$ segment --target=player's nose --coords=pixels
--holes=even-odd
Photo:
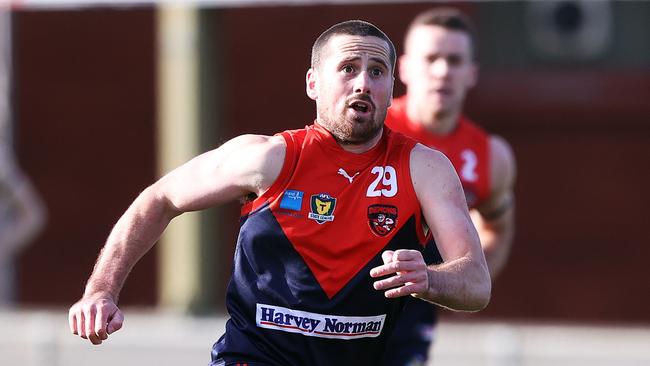
[[[353,88],[355,93],[370,94],[371,88],[371,81],[369,75],[367,71],[363,71],[358,74],[357,75],[354,80]]]

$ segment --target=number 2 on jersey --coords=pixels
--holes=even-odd
[[[478,176],[477,171],[478,160],[477,156],[475,152],[469,149],[466,149],[461,152],[461,158],[463,159],[464,163],[461,169],[460,176],[464,181],[470,182],[474,182],[478,180]]]
[[[367,197],[378,197],[382,196],[387,197],[391,197],[395,196],[398,190],[397,181],[397,175],[395,169],[391,166],[382,167],[378,166],[372,167],[371,173],[378,175],[369,186],[367,190]],[[381,188],[379,187],[381,182]]]

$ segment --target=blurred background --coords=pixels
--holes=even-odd
[[[67,334],[67,308],[79,298],[97,256],[112,226],[138,193],[172,167],[241,133],[269,134],[310,124],[315,116],[314,103],[306,97],[304,84],[312,43],[322,31],[336,22],[356,18],[374,22],[392,38],[400,54],[405,29],[415,14],[432,6],[453,5],[467,12],[477,25],[480,79],[467,102],[467,114],[490,131],[506,138],[514,149],[518,165],[516,238],[507,267],[494,286],[489,308],[472,316],[443,312],[434,352],[433,365],[648,365],[650,337],[650,217],[645,210],[650,201],[650,1],[526,1],[480,2],[296,1],[210,1],[171,3],[124,1],[7,0],[0,6],[4,89],[0,97],[7,116],[2,126],[2,143],[12,147],[16,165],[29,180],[43,203],[44,225],[27,245],[12,253],[13,298],[0,308],[0,365],[148,364],[207,364],[211,345],[223,332],[224,298],[238,226],[239,207],[235,204],[176,219],[161,243],[143,258],[130,275],[119,300],[128,317],[123,331],[98,349]],[[10,235],[11,225],[0,226],[0,237]],[[403,95],[405,87],[396,81],[395,96]]]

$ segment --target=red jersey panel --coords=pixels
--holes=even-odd
[[[415,142],[387,129],[377,146],[362,154],[353,154],[342,149],[327,130],[317,123],[300,130],[287,131],[282,134],[287,144],[287,153],[283,169],[275,184],[261,197],[256,200],[245,211],[267,202],[286,236],[305,261],[328,297],[332,298],[361,268],[381,251],[409,218],[416,217],[416,227],[421,227],[421,210],[413,188],[410,173],[410,154]],[[424,241],[424,235],[421,231],[418,236]]]
[[[473,209],[489,198],[490,192],[490,182],[489,135],[477,125],[466,117],[461,116],[458,126],[449,135],[441,136],[432,134],[419,124],[409,120],[406,113],[406,98],[403,96],[394,100],[386,118],[386,125],[395,131],[410,137],[427,146],[440,151],[448,157],[454,166],[463,186],[469,207]]]

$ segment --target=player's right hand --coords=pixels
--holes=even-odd
[[[85,339],[89,339],[91,343],[96,345],[100,344],[107,339],[109,335],[121,328],[124,320],[124,316],[113,300],[109,297],[103,297],[99,296],[88,298],[84,297],[72,306],[69,311],[69,324],[71,332]]]

